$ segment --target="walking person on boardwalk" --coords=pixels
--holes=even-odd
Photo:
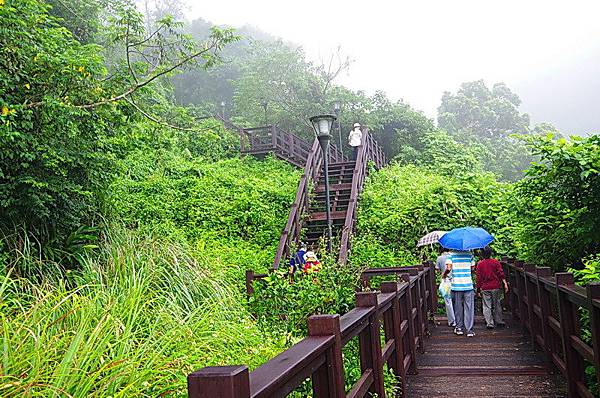
[[[471,274],[475,264],[471,252],[467,251],[451,251],[446,258],[446,269],[442,276],[444,278],[451,274],[452,279],[451,284],[452,303],[454,311],[455,321],[456,326],[454,330],[454,334],[462,335],[466,332],[467,337],[475,337],[473,329],[474,321],[474,300],[475,294]]]
[[[478,262],[476,269],[477,291],[482,296],[483,306],[483,314],[486,321],[486,325],[489,330],[495,327],[501,327],[505,325],[502,316],[502,309],[500,301],[501,292],[500,290],[503,285],[505,294],[508,290],[508,287],[501,264],[498,260],[491,258],[492,252],[491,247],[487,246],[482,250],[482,255],[483,259]]]
[[[356,160],[358,155],[358,150],[361,144],[362,138],[362,134],[361,125],[358,123],[354,123],[353,128],[350,132],[348,138],[348,142],[352,149],[352,160]]]
[[[445,306],[448,324],[451,328],[456,326],[455,321],[453,305],[451,296],[445,296],[444,299]],[[446,261],[448,254],[447,250],[440,246],[439,253],[436,262],[436,268],[443,276],[445,272],[446,268]],[[442,277],[442,283],[445,279],[451,283],[451,277],[447,275],[446,279]]]

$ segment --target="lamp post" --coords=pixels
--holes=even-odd
[[[268,122],[267,115],[268,101],[264,100],[261,103],[262,108],[263,106],[264,112],[264,125],[267,126]]]
[[[225,109],[226,103],[223,99],[220,104],[221,105],[222,119],[225,120]]]
[[[334,112],[336,116],[337,121],[337,125],[339,140],[339,145],[338,149],[341,153],[342,151],[342,145],[341,124],[340,116],[341,110],[341,105],[340,101],[335,101],[334,104]]]
[[[325,183],[326,220],[327,222],[327,240],[326,244],[327,252],[331,254],[332,227],[329,186],[328,161],[329,144],[331,137],[330,133],[333,123],[336,119],[335,115],[325,114],[311,117],[310,121],[314,129],[323,154],[323,168]]]

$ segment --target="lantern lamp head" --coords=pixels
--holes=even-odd
[[[322,114],[324,115],[319,115],[311,117],[310,121],[317,137],[329,136],[334,122],[336,119],[336,115],[326,114]]]

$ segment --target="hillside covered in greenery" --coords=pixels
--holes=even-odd
[[[255,29],[219,27],[202,20],[183,22],[176,2],[158,1],[155,8],[141,12],[130,0],[57,1],[53,0],[0,0],[0,299],[3,343],[0,376],[0,396],[146,397],[186,395],[186,374],[207,365],[242,364],[255,368],[306,334],[306,317],[314,313],[344,313],[352,307],[358,275],[363,267],[411,265],[432,254],[415,249],[416,240],[429,231],[469,225],[483,226],[495,235],[495,251],[558,269],[576,268],[580,281],[600,279],[600,137],[568,138],[548,124],[530,125],[528,116],[519,110],[520,98],[501,82],[489,88],[481,81],[464,83],[456,93],[445,93],[435,122],[403,101],[391,101],[383,91],[370,94],[338,85],[336,79],[353,62],[338,53],[327,66],[308,61],[302,48]],[[334,255],[321,255],[323,270],[311,278],[299,278],[292,283],[279,272],[271,274],[248,301],[244,293],[245,270],[266,271],[270,268],[302,171],[274,158],[239,157],[239,134],[223,125],[246,127],[268,123],[313,140],[307,117],[329,111],[340,100],[342,132],[357,121],[369,127],[391,161],[387,168],[371,170],[360,200],[356,233],[348,267],[337,267]],[[348,373],[358,375],[356,360]]]

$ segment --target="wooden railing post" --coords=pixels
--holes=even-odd
[[[380,339],[380,335],[379,314],[377,308],[377,292],[356,292],[356,307],[373,307],[374,309],[369,318],[369,324],[359,335],[360,356],[361,370],[363,374],[369,369],[372,369],[374,381],[369,390],[371,393],[375,393],[380,397],[385,397],[383,374],[382,353]]]
[[[588,284],[586,288],[590,311],[590,325],[592,333],[592,344],[594,352],[594,363],[597,382],[600,386],[600,308],[598,304],[600,301],[600,283],[597,282]]]
[[[243,129],[239,129],[240,143],[240,153],[243,153],[245,149],[244,136],[244,131]]]
[[[515,261],[514,264],[516,268],[515,277],[515,282],[517,286],[518,294],[516,298],[518,306],[518,314],[522,330],[524,334],[528,331],[527,322],[527,310],[525,307],[525,302],[524,298],[525,294],[525,272],[523,268],[524,263],[521,261]]]
[[[429,283],[428,275],[424,275],[428,271],[425,263],[423,263],[418,265],[419,273],[419,280],[421,300],[422,324],[422,328],[425,335],[429,335],[429,325],[428,318],[429,312],[428,310],[430,305],[428,300],[427,294]],[[422,343],[424,351],[424,340]]]
[[[401,326],[402,320],[401,318],[400,303],[398,295],[399,287],[397,282],[393,281],[389,281],[381,283],[381,289],[382,293],[394,293],[397,295],[393,300],[391,310],[384,314],[384,328],[386,337],[386,341],[393,337],[394,341],[395,351],[388,361],[388,366],[392,369],[399,380],[401,390],[404,396],[406,377],[406,371],[404,367],[404,353],[402,339]]]
[[[571,336],[576,335],[578,309],[569,299],[567,294],[561,291],[562,286],[574,285],[574,278],[572,273],[555,273],[556,283],[556,293],[558,300],[558,304],[560,320],[562,344],[566,371],[566,375],[569,398],[576,398],[580,397],[577,385],[579,383],[584,383],[584,365],[583,361],[571,343]]]
[[[255,274],[253,270],[246,270],[246,288],[247,298],[249,299],[254,293],[253,285],[254,275]]]
[[[527,314],[529,327],[530,337],[530,341],[533,349],[535,350],[537,346],[536,345],[535,337],[537,332],[536,329],[535,315],[534,310],[535,297],[537,294],[537,290],[532,289],[532,284],[530,280],[531,276],[530,277],[529,273],[534,273],[536,278],[537,277],[535,265],[530,263],[525,263],[523,267],[525,294],[527,297]]]
[[[248,367],[241,365],[238,366],[207,367],[188,375],[187,381],[188,387],[188,398],[250,398],[249,377]]]
[[[424,327],[422,305],[422,300],[421,285],[420,280],[417,280],[414,286],[413,295],[413,305],[417,311],[417,321],[416,330],[419,338],[418,349],[420,353],[424,354]],[[418,276],[421,269],[409,269],[409,275],[414,276]]]
[[[429,275],[430,305],[431,316],[433,320],[433,318],[437,312],[437,306],[438,302],[437,297],[437,284],[436,269],[435,265],[432,261],[428,261],[427,265],[429,269]]]
[[[509,277],[509,304],[511,308],[512,318],[514,321],[519,317],[518,313],[519,309],[519,296],[517,278],[517,272],[514,268],[514,259],[510,258],[507,261],[507,268],[510,272]]]
[[[404,302],[406,318],[408,322],[408,345],[410,352],[411,361],[407,371],[410,374],[417,374],[416,365],[416,340],[415,319],[413,310],[412,289],[410,283],[410,274],[405,273],[401,275],[401,280],[407,284],[406,291],[403,302]]]
[[[545,353],[548,369],[552,371],[555,369],[552,359],[553,348],[552,341],[552,331],[549,325],[548,317],[551,315],[551,301],[550,294],[546,288],[545,285],[540,279],[550,277],[552,274],[550,267],[538,267],[536,270],[537,276],[536,280],[537,286],[537,294],[539,299],[539,303],[541,316],[541,330],[544,346],[542,347]]]
[[[326,362],[316,370],[312,377],[313,392],[315,398],[345,398],[344,379],[344,372],[342,356],[342,347],[340,325],[340,317],[337,315],[314,315],[308,318],[308,326],[309,336],[334,336],[334,343],[331,349],[328,350]]]
[[[273,149],[276,149],[277,147],[277,141],[275,125],[272,125],[270,129],[271,133],[271,141]]]

